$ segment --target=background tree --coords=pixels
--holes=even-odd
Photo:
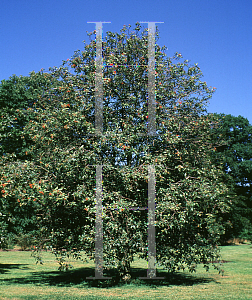
[[[233,187],[234,196],[233,197],[232,210],[226,215],[225,219],[230,221],[230,226],[227,227],[225,235],[222,237],[224,242],[231,238],[252,239],[252,192],[251,188],[252,180],[252,127],[247,119],[241,116],[236,117],[231,115],[219,114],[214,114],[219,120],[219,125],[214,130],[214,136],[217,143],[220,137],[226,142],[222,145],[216,145],[216,150],[213,154],[214,163],[218,164],[222,161],[222,168],[225,173],[225,180],[229,180],[229,185]]]
[[[23,130],[27,123],[31,121],[31,117],[27,112],[31,109],[33,109],[35,104],[46,91],[58,85],[56,78],[42,70],[38,73],[32,72],[27,76],[19,76],[13,75],[7,80],[2,80],[0,86],[0,107],[1,111],[0,124],[0,155],[2,158],[2,171],[11,166],[12,178],[15,178],[15,172],[22,162],[30,158],[28,153],[30,148],[35,144],[28,136],[24,136]],[[33,234],[36,229],[34,210],[33,203],[31,203],[27,206],[18,205],[19,198],[9,196],[4,199],[1,192],[0,208],[2,215],[1,219],[8,233],[1,236],[9,236],[25,234]],[[12,165],[8,163],[7,157],[11,157]],[[3,190],[7,183],[3,183]]]
[[[213,92],[204,82],[200,81],[202,74],[198,65],[189,65],[189,61],[175,62],[182,56],[177,52],[173,58],[167,58],[163,48],[156,45],[156,111],[157,137],[147,137],[148,101],[148,35],[147,30],[141,30],[141,25],[137,22],[134,31],[130,32],[126,26],[118,33],[108,32],[103,43],[104,64],[111,66],[104,68],[104,136],[95,136],[95,41],[91,39],[93,32],[89,34],[90,42],[82,52],[76,51],[73,57],[51,73],[62,84],[42,97],[27,113],[32,120],[24,127],[24,136],[34,141],[35,145],[28,150],[32,161],[24,161],[19,183],[8,187],[8,193],[22,196],[22,205],[26,205],[35,199],[38,205],[37,216],[39,227],[57,253],[67,251],[77,253],[82,249],[94,260],[95,222],[95,165],[103,163],[103,187],[104,261],[106,268],[117,268],[121,277],[130,272],[130,264],[136,255],[148,259],[147,242],[148,215],[143,211],[131,211],[130,207],[147,207],[148,199],[148,178],[147,165],[154,163],[156,175],[156,236],[157,262],[170,271],[178,270],[187,266],[190,271],[194,271],[198,263],[203,262],[208,269],[208,261],[215,261],[219,256],[217,244],[223,229],[218,217],[229,209],[228,189],[221,181],[222,171],[211,163],[210,156],[214,148],[209,136],[214,119],[211,115],[206,115],[206,105]],[[4,174],[5,180],[12,176],[7,168]],[[23,189],[26,185],[28,194],[24,195]]]
[[[33,109],[35,102],[48,90],[60,84],[50,73],[46,73],[42,70],[36,74],[33,70],[28,76],[21,76],[19,77],[15,75],[6,80],[2,80],[0,86],[0,108],[1,112],[0,125],[0,155],[8,153],[15,153],[19,159],[27,159],[27,149],[34,143],[30,140],[25,139],[22,133],[24,127],[30,120],[27,114],[24,114],[23,111],[29,109]]]

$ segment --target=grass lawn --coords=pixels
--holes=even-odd
[[[216,299],[220,300],[241,299],[252,299],[252,245],[249,243],[243,245],[225,246],[221,247],[222,259],[230,262],[224,263],[224,276],[219,275],[212,267],[208,273],[200,265],[196,274],[191,274],[187,272],[181,272],[168,276],[166,272],[158,268],[157,276],[166,276],[166,280],[139,280],[138,277],[145,277],[147,273],[147,263],[142,260],[136,260],[132,266],[132,275],[133,281],[129,284],[116,284],[109,286],[107,282],[103,282],[103,286],[97,286],[95,280],[86,280],[85,278],[89,276],[94,276],[94,263],[89,263],[73,262],[74,269],[64,272],[57,272],[58,265],[54,256],[48,252],[43,253],[44,265],[36,265],[34,259],[29,251],[0,251],[0,300],[15,299],[58,299],[62,300],[79,299],[139,299]]]

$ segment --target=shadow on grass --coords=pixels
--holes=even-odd
[[[0,262],[0,274],[3,274],[9,272],[10,269],[29,269],[28,267],[24,267],[29,264],[1,264]]]
[[[129,284],[122,281],[115,270],[104,271],[104,276],[112,277],[112,279],[98,280],[86,279],[86,277],[94,277],[94,268],[80,268],[78,269],[70,270],[63,272],[58,271],[48,272],[34,272],[30,275],[26,277],[13,278],[9,279],[3,279],[4,284],[26,284],[60,286],[73,286],[81,288],[85,286],[88,287],[104,287],[104,288],[120,286]],[[176,285],[181,286],[190,286],[203,283],[216,282],[213,278],[201,277],[194,275],[183,273],[169,273],[165,271],[158,271],[157,276],[166,278],[164,279],[139,279],[139,277],[146,277],[147,271],[146,269],[138,268],[131,268],[131,275],[132,277],[130,283],[137,286],[146,285],[151,287]]]

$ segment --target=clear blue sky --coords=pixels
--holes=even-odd
[[[208,111],[213,112],[245,116],[252,125],[252,0],[186,0],[174,1],[164,0],[146,1],[94,0],[1,0],[0,5],[0,80],[7,79],[13,74],[27,76],[33,69],[36,73],[43,67],[46,71],[50,67],[60,65],[65,60],[73,55],[75,50],[83,48],[83,40],[89,41],[86,32],[96,29],[94,24],[87,24],[88,21],[108,21],[112,24],[104,24],[104,36],[106,31],[119,32],[125,23],[133,25],[138,21],[156,21],[165,23],[159,24],[160,34],[159,45],[166,45],[168,49],[167,54],[171,57],[176,51],[181,53],[184,59],[189,59],[193,64],[197,62],[204,75],[203,81],[217,89],[210,102]]]

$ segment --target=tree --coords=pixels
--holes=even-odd
[[[187,268],[194,272],[198,263],[203,262],[207,270],[209,261],[214,261],[220,257],[217,244],[223,228],[218,219],[220,214],[225,212],[229,209],[228,189],[221,181],[222,171],[211,163],[210,156],[214,149],[209,135],[215,119],[210,115],[206,115],[206,105],[213,92],[205,82],[200,81],[202,74],[198,65],[189,65],[189,61],[175,62],[181,58],[181,54],[176,53],[173,58],[167,58],[163,51],[167,48],[156,45],[156,114],[157,136],[146,136],[147,115],[148,77],[146,65],[148,64],[148,32],[137,23],[134,31],[130,32],[125,25],[120,33],[108,32],[103,43],[105,65],[111,66],[104,68],[104,87],[103,128],[105,135],[95,136],[95,41],[91,39],[95,32],[90,33],[90,42],[82,52],[77,51],[69,61],[64,61],[62,66],[53,70],[51,75],[61,82],[61,86],[53,89],[36,102],[35,107],[26,112],[32,120],[24,127],[24,136],[33,140],[35,144],[28,152],[32,160],[23,162],[20,171],[19,181],[5,187],[7,193],[19,197],[21,205],[27,205],[35,199],[39,228],[57,254],[67,251],[77,254],[82,249],[94,260],[95,232],[95,165],[103,164],[103,216],[103,224],[104,260],[105,268],[117,268],[121,277],[130,272],[130,265],[135,255],[148,259],[147,240],[148,217],[145,211],[131,211],[130,207],[147,207],[148,175],[147,165],[155,165],[156,187],[156,244],[157,262],[170,271]],[[15,163],[9,159],[9,166],[2,175],[5,181],[13,176],[9,171],[10,166],[15,171]]]
[[[42,70],[38,73],[32,72],[27,76],[19,76],[13,75],[7,80],[2,80],[0,86],[0,107],[1,111],[0,122],[0,155],[2,158],[2,170],[9,168],[8,159],[9,156],[13,162],[16,161],[15,168],[20,165],[22,161],[29,159],[28,150],[35,144],[32,140],[23,134],[23,130],[27,123],[32,122],[31,116],[26,112],[33,108],[38,99],[48,90],[60,84],[50,74]],[[1,227],[6,229],[2,236],[6,238],[10,234],[14,234],[18,235],[30,232],[31,234],[36,228],[33,202],[26,206],[17,205],[18,198],[8,196],[5,198],[1,197],[5,193],[1,193],[0,208],[2,214],[0,217],[0,222],[3,222]],[[4,186],[9,183],[3,183],[2,190],[4,192]],[[15,173],[15,169],[9,169],[9,171]]]
[[[225,143],[222,145],[216,146],[216,151],[213,155],[213,161],[217,164],[222,160],[222,168],[226,175],[225,178],[229,178],[230,185],[233,186],[234,198],[232,202],[232,210],[226,215],[225,219],[230,221],[230,225],[227,229],[223,239],[225,241],[231,238],[238,238],[251,239],[252,225],[252,192],[251,188],[252,180],[252,127],[247,119],[241,116],[236,117],[231,115],[219,114],[215,114],[219,119],[219,125],[214,130],[215,141],[221,136]]]
[[[43,94],[47,90],[59,85],[59,82],[48,73],[44,73],[43,69],[39,73],[30,72],[29,76],[21,76],[19,77],[15,75],[11,76],[8,80],[2,80],[0,86],[0,107],[1,111],[0,126],[0,155],[11,153],[15,153],[19,159],[27,159],[27,149],[34,143],[30,140],[25,140],[22,133],[24,127],[30,120],[27,114],[22,113],[23,110],[32,109],[35,103]]]

